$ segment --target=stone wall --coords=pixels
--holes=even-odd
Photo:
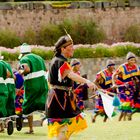
[[[22,36],[24,32],[30,28],[33,28],[36,32],[43,25],[50,23],[52,23],[57,24],[61,22],[65,19],[69,19],[84,18],[85,20],[90,19],[91,19],[97,23],[97,25],[103,29],[107,35],[109,40],[116,42],[117,41],[121,41],[123,33],[124,33],[127,28],[131,25],[136,24],[140,24],[140,0],[138,3],[138,0],[133,0],[133,2],[130,0],[129,6],[124,3],[119,3],[99,2],[95,3],[89,2],[73,2],[64,7],[59,8],[47,3],[33,3],[35,2],[19,3],[13,5],[9,3],[4,4],[0,4],[0,28],[2,29],[6,29],[8,28],[15,31],[20,35]]]
[[[79,59],[81,63],[81,73],[82,75],[87,74],[89,80],[90,79],[92,81],[94,80],[97,73],[106,67],[106,61],[109,59],[110,59],[114,60],[116,64],[116,68],[121,64],[127,61],[126,60],[124,57],[116,57],[118,58],[93,58]],[[17,68],[18,64],[18,62],[14,62],[16,61],[12,62],[8,62],[12,65],[13,68]],[[48,69],[48,67],[50,60],[46,60],[46,66]],[[140,61],[138,61],[139,66],[140,65]],[[138,59],[140,59],[139,57]]]

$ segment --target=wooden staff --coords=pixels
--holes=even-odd
[[[103,89],[98,89],[98,91],[100,91],[104,93],[105,94],[111,95],[115,96],[116,94],[105,90]],[[90,95],[89,99],[94,98],[99,95],[97,94],[95,94],[91,96]]]
[[[99,95],[95,94],[91,96],[88,98],[90,99],[94,98]]]

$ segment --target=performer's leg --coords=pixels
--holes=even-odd
[[[135,113],[129,113],[127,114],[128,118],[128,121],[131,121],[132,119],[132,115]]]
[[[126,121],[127,112],[124,112],[124,116],[123,114],[124,117],[123,120]]]
[[[3,133],[4,131],[4,122],[2,121],[0,121],[0,133]]]
[[[133,113],[130,114],[130,116],[128,116],[128,120],[132,120],[132,118],[133,114],[137,113],[137,109],[133,109],[135,110],[131,112]]]
[[[69,139],[66,134],[67,134],[68,130],[68,129],[67,125],[65,125],[60,128],[58,133],[57,140],[69,140]]]
[[[28,134],[33,134],[34,133],[33,128],[33,115],[30,115],[26,118],[28,119],[29,131],[25,133]]]
[[[103,121],[104,122],[106,122],[108,117],[107,117],[106,113]]]
[[[23,114],[19,114],[17,118],[16,119],[16,127],[18,131],[21,131],[22,127],[23,120],[22,115]]]
[[[96,118],[99,114],[99,112],[97,112],[92,118],[92,122],[93,124],[96,120]]]
[[[118,121],[122,121],[120,120],[122,119],[124,115],[123,112],[121,112],[119,117]]]

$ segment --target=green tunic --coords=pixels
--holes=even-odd
[[[0,62],[0,118],[8,116],[7,115],[7,109],[6,109],[8,94],[8,89],[6,83],[5,85],[5,81],[7,74],[7,69],[3,63],[2,64],[2,59]]]
[[[2,62],[8,70],[9,71],[11,76],[8,78],[6,78],[5,83],[7,84],[8,90],[8,96],[6,108],[7,108],[7,117],[10,116],[15,115],[15,94],[16,96],[15,85],[14,78],[11,66],[10,65],[10,64],[4,61],[2,61]]]
[[[30,73],[24,75],[24,86],[25,90],[23,106],[23,114],[29,114],[33,112],[33,111],[40,110],[45,110],[45,107],[46,99],[48,91],[48,87],[47,80],[45,78],[46,67],[44,61],[40,56],[30,53],[31,54],[27,54],[20,59],[20,65],[25,64],[27,64],[30,68]]]

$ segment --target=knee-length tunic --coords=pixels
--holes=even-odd
[[[2,64],[2,59],[0,62],[0,118],[8,116],[7,115],[7,109],[6,108],[8,96],[8,89],[6,83],[5,85],[5,80],[7,76],[7,69],[3,63]]]
[[[131,113],[132,111],[133,106],[134,108],[134,95],[136,90],[136,86],[134,82],[136,76],[137,78],[139,69],[137,65],[130,66],[126,63],[125,63],[121,65],[120,65],[117,71],[119,70],[121,73],[120,77],[119,75],[117,82],[116,80],[116,84],[121,84],[119,85],[123,84],[122,85],[124,84],[125,85],[118,88],[119,95],[120,101],[121,99],[121,104],[120,109],[121,111]],[[127,82],[127,86],[126,84]]]
[[[41,57],[32,53],[28,54],[27,54],[20,59],[20,65],[24,65],[25,64],[29,66],[30,70],[30,72],[24,75],[24,90],[25,90],[23,106],[23,114],[29,114],[35,111],[40,110],[45,110],[45,107],[46,99],[48,91],[48,87],[47,80],[45,78],[46,69],[44,61]]]
[[[48,136],[50,137],[57,136],[59,132],[59,128],[60,128],[64,125],[66,125],[68,128],[67,134],[65,134],[69,137],[73,132],[77,132],[87,127],[85,119],[82,117],[80,113],[81,113],[80,109],[77,107],[76,103],[73,99],[73,95],[71,90],[72,88],[72,80],[67,77],[63,78],[64,71],[70,70],[71,69],[69,63],[68,65],[67,59],[60,55],[61,56],[54,57],[51,62],[49,72],[49,79],[51,87],[51,88],[48,94],[48,98],[46,108],[48,120],[48,131],[49,129]]]

